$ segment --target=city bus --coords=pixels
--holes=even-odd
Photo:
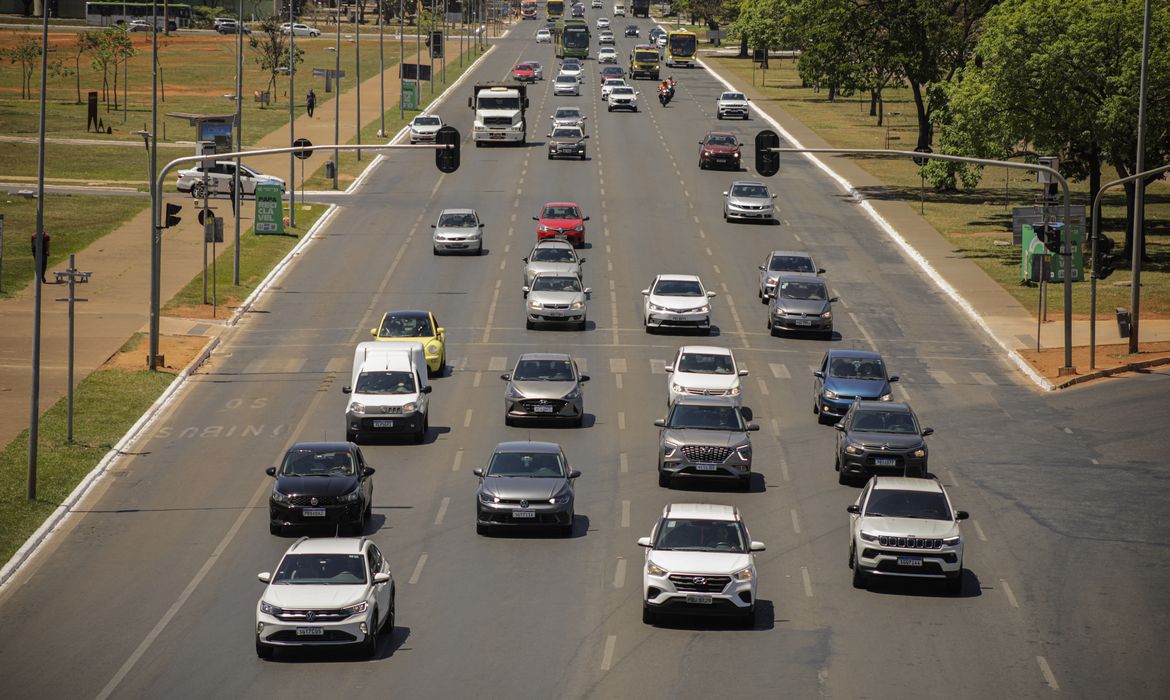
[[[697,48],[697,35],[691,31],[683,30],[668,31],[667,37],[665,62],[668,67],[693,67]]]
[[[562,17],[564,13],[564,0],[546,0],[546,13],[548,19],[558,19]]]
[[[535,1],[528,1],[526,0],[520,3],[520,7],[521,17],[524,19],[530,19],[535,20],[536,18],[537,7]]]
[[[570,18],[557,23],[556,35],[554,35],[554,42],[556,46],[556,57],[561,58],[578,58],[584,60],[588,59],[590,43],[590,32],[585,20]]]
[[[121,24],[128,24],[131,20],[140,19],[150,20],[153,11],[151,3],[105,2],[86,2],[86,24],[94,26],[109,26]],[[166,15],[168,20],[179,28],[191,28],[191,6],[187,4],[168,3]],[[157,16],[161,30],[164,13],[164,4],[160,2],[157,6]]]

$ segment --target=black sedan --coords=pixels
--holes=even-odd
[[[286,453],[280,466],[267,468],[266,473],[276,479],[269,503],[271,534],[281,535],[286,525],[325,525],[346,529],[355,536],[362,533],[371,513],[374,469],[367,466],[360,448],[349,442],[295,443]]]
[[[841,421],[837,423],[837,452],[835,464],[839,483],[846,484],[856,478],[863,480],[874,474],[927,477],[928,450],[923,438],[934,433],[932,428],[921,428],[917,416],[908,404],[876,401],[858,401],[853,403]]]
[[[624,37],[640,37],[640,31],[638,26],[632,24],[626,26],[624,32]]]

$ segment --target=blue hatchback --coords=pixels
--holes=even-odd
[[[826,352],[814,374],[814,414],[818,415],[820,424],[836,423],[846,412],[855,399],[885,401],[892,400],[891,383],[898,381],[899,377],[888,375],[884,361],[879,353],[870,351],[838,348]]]

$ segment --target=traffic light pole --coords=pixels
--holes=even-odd
[[[1111,188],[1168,171],[1170,164],[1109,182],[1101,186],[1093,200],[1091,210],[1091,264],[1090,283],[1090,369],[1095,369],[1096,321],[1097,295],[1097,273],[1098,241],[1101,236],[1100,227],[1100,213],[1101,203],[1104,193]]]
[[[151,183],[159,195],[152,210],[151,231],[151,284],[149,316],[150,320],[148,366],[149,370],[156,370],[158,365],[160,299],[161,295],[161,233],[163,229],[161,219],[161,194],[165,177],[176,167],[205,160],[205,156],[199,155],[179,158],[171,161],[160,169]],[[254,156],[331,150],[336,151],[349,151],[430,150],[441,151],[454,150],[458,163],[459,141],[457,132],[455,140],[452,144],[389,144],[377,145],[329,144],[306,147],[260,149],[219,154],[215,157],[246,159]]]

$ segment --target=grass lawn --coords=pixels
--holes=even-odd
[[[1037,309],[1038,288],[1019,285],[1020,249],[1011,245],[1011,207],[1033,205],[1040,191],[1033,175],[993,168],[985,170],[979,187],[950,194],[921,188],[918,168],[909,160],[864,158],[854,161],[886,185],[866,194],[875,199],[905,199],[919,209],[920,197],[925,218],[945,236],[959,254],[972,259],[1028,309]],[[828,103],[825,93],[802,87],[793,59],[772,59],[765,87],[760,87],[762,72],[755,70],[755,84],[769,99],[836,147],[877,148],[889,147],[912,149],[917,135],[913,100],[908,88],[891,89],[884,92],[887,121],[881,128],[869,114],[867,99],[843,98]],[[1170,316],[1170,184],[1163,180],[1146,188],[1147,252],[1153,259],[1142,266],[1143,317]],[[1129,260],[1118,263],[1116,273],[1098,284],[1098,317],[1112,317],[1114,307],[1129,307],[1130,286],[1118,284],[1130,280]],[[1116,241],[1119,254],[1124,240],[1125,198],[1120,188],[1103,198],[1102,231]],[[748,85],[753,81],[753,65],[747,60],[732,58],[710,58],[713,63]],[[1088,316],[1089,284],[1074,284],[1074,314]],[[1087,182],[1071,183],[1073,203],[1089,206]],[[1049,295],[1049,313],[1064,310],[1059,288]],[[1103,182],[1117,177],[1112,171],[1104,171]]]
[[[48,270],[61,269],[68,260],[68,255],[83,249],[149,207],[149,198],[82,195],[47,194],[45,198],[45,229],[51,237]],[[25,287],[33,278],[33,263],[30,238],[35,229],[36,215],[36,199],[0,195],[0,212],[4,213],[3,267],[0,294],[7,296]]]
[[[66,442],[66,399],[62,398],[43,415],[39,427],[37,499],[29,502],[26,497],[28,449],[28,430],[23,432],[0,452],[0,501],[5,505],[0,511],[0,561],[7,561],[23,543],[94,467],[174,379],[174,375],[163,372],[113,370],[98,370],[83,380],[76,390],[74,412],[74,443]]]

